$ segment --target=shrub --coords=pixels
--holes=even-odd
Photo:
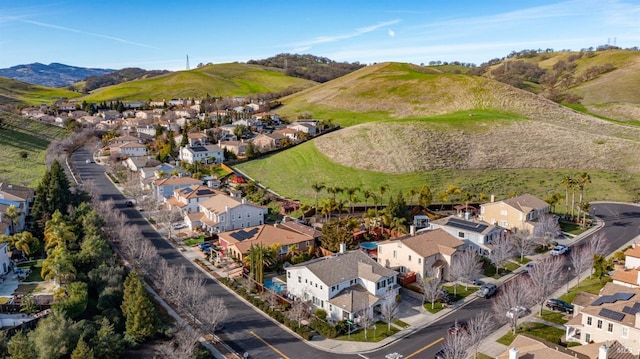
[[[315,315],[322,320],[326,320],[327,314],[326,310],[319,308],[315,310]]]
[[[400,294],[397,294],[395,298],[396,303],[397,303],[401,302],[402,298]]]
[[[333,326],[321,320],[316,319],[311,322],[311,327],[321,335],[327,338],[332,339],[337,337],[338,335],[338,330]]]

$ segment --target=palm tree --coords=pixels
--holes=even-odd
[[[69,252],[65,244],[61,244],[52,250],[42,264],[41,276],[46,280],[55,280],[57,284],[65,284],[71,282],[75,277],[76,270],[73,264],[72,256]]]
[[[389,188],[390,187],[386,184],[381,184],[380,186],[379,184],[378,190],[380,194],[380,204],[382,207],[383,203],[383,197],[385,193]]]
[[[37,238],[33,237],[32,233],[25,231],[14,235],[14,241],[12,245],[15,249],[21,251],[27,257],[30,253],[31,245],[37,241]]]
[[[569,190],[572,186],[574,180],[573,179],[570,175],[566,175],[562,178],[561,183],[565,188],[565,208],[566,208],[565,212],[565,216],[568,215],[569,205]]]
[[[335,203],[336,199],[336,195],[339,193],[343,193],[344,189],[340,187],[337,186],[327,187],[327,192],[333,195],[333,200]]]
[[[366,213],[368,210],[368,199],[373,197],[374,195],[374,194],[370,189],[369,191],[368,189],[363,191],[363,195],[365,199],[365,207],[364,212]]]
[[[392,231],[395,230],[396,234],[396,236],[400,236],[400,234],[405,234],[407,233],[407,229],[405,224],[407,220],[403,217],[394,217],[391,222],[391,227]]]
[[[578,203],[583,203],[583,198],[584,192],[586,185],[591,183],[591,179],[590,175],[586,172],[581,172],[577,177],[576,181],[577,181],[580,191],[579,199]]]
[[[450,204],[453,204],[454,195],[457,195],[456,198],[460,199],[462,192],[461,188],[455,185],[450,185],[445,191],[448,201],[449,199]]]
[[[45,245],[45,249],[49,250],[62,244],[67,245],[72,242],[75,242],[75,235],[68,224],[64,220],[62,214],[58,211],[56,211],[50,220],[46,222],[44,234]]]
[[[413,188],[412,188],[408,191],[407,195],[409,198],[409,206],[412,207],[413,207],[413,199],[415,196],[415,195],[419,193],[417,189]]]
[[[579,208],[582,212],[583,218],[582,225],[583,227],[586,226],[586,214],[589,212],[590,208],[591,207],[589,202],[580,202],[578,205]]]
[[[572,220],[574,219],[575,199],[575,193],[577,188],[578,190],[578,181],[574,179],[572,179],[571,187],[570,188],[572,192],[571,214],[571,218]]]
[[[317,182],[311,185],[311,186],[315,193],[315,212],[317,213],[319,209],[318,204],[318,200],[319,194],[322,190],[326,188],[326,187],[323,183],[319,183]]]
[[[353,205],[354,197],[356,198],[358,197],[355,197],[357,192],[358,192],[361,190],[357,187],[349,187],[344,190],[344,192],[348,195],[348,199],[350,203],[350,208],[349,212],[350,214],[353,213]]]
[[[10,205],[7,209],[4,214],[10,221],[10,234],[14,234],[15,232],[15,224],[18,218],[20,218],[20,217],[22,213],[19,208],[14,205]]]

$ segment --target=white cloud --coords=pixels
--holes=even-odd
[[[393,38],[394,36],[395,38],[395,31],[394,31],[391,29],[388,30],[388,35]]]
[[[290,47],[310,49],[313,45],[321,44],[330,43],[353,38],[372,32],[381,28],[399,23],[401,20],[394,20],[388,21],[365,27],[359,28],[352,32],[348,33],[329,36],[319,36],[309,40],[290,44],[284,46]]]

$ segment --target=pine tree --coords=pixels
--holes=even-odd
[[[83,339],[80,339],[77,344],[71,355],[71,359],[94,359],[94,353],[93,351],[87,344]]]
[[[100,328],[98,330],[96,335],[91,342],[94,349],[94,356],[101,359],[118,358],[124,349],[124,343],[120,334],[116,332],[113,324],[105,317],[103,317]]]
[[[157,319],[156,311],[153,303],[150,299],[145,287],[137,272],[133,271],[128,275],[125,285],[122,308],[125,319],[125,338],[132,343],[140,343],[152,336],[156,333]]]
[[[60,162],[55,159],[50,168],[46,173],[36,191],[32,212],[34,219],[39,225],[41,230],[44,226],[44,221],[50,218],[57,209],[63,214],[67,214],[69,205],[73,203],[68,180]]]
[[[7,348],[9,354],[8,358],[13,359],[37,359],[37,354],[33,344],[28,338],[26,334],[22,330],[13,336],[9,342]]]

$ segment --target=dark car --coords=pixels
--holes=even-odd
[[[126,206],[129,207],[133,207],[133,202],[131,201],[126,201]]]
[[[442,289],[440,289],[439,292],[438,302],[447,304],[451,304],[453,303],[453,299],[451,295],[446,290]]]
[[[200,250],[204,252],[210,250],[212,248],[212,244],[208,242],[203,242],[198,245]]]
[[[452,335],[457,335],[464,331],[467,332],[468,330],[468,323],[465,321],[456,321],[452,326],[448,328],[448,333]]]
[[[546,307],[552,310],[558,311],[571,314],[574,310],[574,306],[562,300],[553,298],[552,299],[548,299],[546,303],[545,304]]]

